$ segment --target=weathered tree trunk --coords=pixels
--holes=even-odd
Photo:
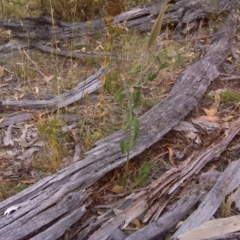
[[[0,213],[3,214],[9,207],[14,206],[19,209],[11,215],[0,218],[0,239],[8,240],[17,239],[56,239],[63,235],[66,230],[83,216],[91,201],[91,192],[85,190],[108,172],[126,163],[126,155],[121,153],[119,145],[120,141],[128,136],[126,132],[119,131],[96,143],[95,147],[87,153],[85,158],[69,167],[62,170],[50,177],[45,178],[14,196],[0,203]],[[218,68],[230,52],[236,24],[236,15],[230,15],[227,22],[214,37],[208,50],[201,59],[179,75],[174,86],[168,96],[140,118],[140,132],[136,146],[131,150],[130,159],[138,155],[158,141],[194,108],[205,92],[210,83],[219,76]],[[196,20],[195,15],[197,14],[198,18],[207,17],[210,11],[208,1],[177,1],[166,19],[172,15],[171,20],[181,26]],[[116,24],[127,19],[127,28],[137,28],[142,31],[148,30],[152,25],[152,21],[157,15],[162,3],[157,1],[153,10],[153,4],[145,8],[139,8],[133,12],[119,15],[113,20]],[[29,19],[24,24],[29,25],[30,39],[35,40],[41,37],[41,41],[49,41],[53,30],[49,25],[44,26],[40,23],[39,33],[36,29],[39,24]],[[72,32],[72,25],[59,23],[55,30],[59,39],[68,39]],[[27,37],[18,22],[9,23],[5,22],[0,22],[4,26],[13,28],[13,36],[22,37]],[[88,225],[83,229],[81,234],[82,238],[89,234],[88,230],[93,231],[100,226],[88,220]],[[103,20],[94,21],[92,31],[102,31],[104,27]],[[74,35],[82,35],[87,24],[83,23],[76,27]],[[219,1],[220,9],[232,8],[232,1]],[[122,218],[112,229],[113,230],[126,219]],[[110,233],[99,239],[106,239]],[[141,12],[139,24],[138,11]],[[140,205],[141,210],[147,207]],[[109,219],[103,219],[103,224]],[[22,29],[21,34],[18,29]],[[41,33],[46,30],[45,34]]]
[[[62,41],[67,41],[73,38],[79,38],[88,35],[105,32],[106,26],[104,19],[93,20],[91,23],[87,22],[81,22],[72,24],[63,22],[57,20],[53,23],[52,19],[45,17],[39,17],[37,18],[29,18],[19,21],[20,20],[6,21],[0,20],[0,26],[11,30],[12,39],[24,39],[27,44],[37,46],[37,43],[45,44],[49,42]],[[174,28],[174,37],[178,39],[184,37],[187,32],[198,29],[199,19],[207,18],[213,14],[218,14],[224,11],[229,11],[238,7],[237,1],[227,0],[218,0],[214,5],[215,1],[201,0],[194,0],[190,1],[186,0],[170,0],[169,3],[173,6],[165,13],[163,25],[170,25],[173,30]],[[116,25],[120,25],[123,27],[140,32],[150,31],[158,15],[164,1],[160,0],[142,7],[138,7],[114,17],[113,22]],[[14,49],[10,46],[5,46],[0,47],[0,52],[5,52]],[[88,56],[82,53],[79,57]]]

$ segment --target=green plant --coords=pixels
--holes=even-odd
[[[149,179],[150,174],[151,175],[153,167],[154,167],[154,162],[152,161],[145,161],[138,170],[135,176],[134,187],[144,187],[148,185],[151,181],[151,179]]]
[[[61,167],[61,162],[64,151],[64,150],[61,145],[63,139],[63,135],[61,131],[61,125],[58,121],[57,119],[52,119],[54,120],[50,120],[48,123],[42,122],[38,123],[38,130],[41,136],[47,138],[49,146],[52,152],[52,154],[50,162],[48,169],[52,171],[56,171],[60,169]]]
[[[141,165],[137,171],[135,171],[126,177],[125,171],[124,171],[120,173],[116,171],[115,172],[117,176],[116,185],[122,186],[129,187],[129,190],[135,190],[133,189],[144,187],[150,183],[151,181],[150,177],[152,173],[153,168],[155,165],[154,161],[153,161],[150,159],[146,159]]]
[[[122,176],[117,172],[116,171],[117,177],[116,185],[125,186],[127,185],[127,182],[128,180],[124,175]]]
[[[0,201],[4,200],[4,199],[8,198],[13,195],[27,188],[28,186],[28,185],[23,183],[19,183],[16,185],[13,183],[9,181],[3,181],[1,182],[0,183]]]
[[[158,75],[160,70],[167,66],[162,63],[158,55],[152,55],[154,59],[148,66],[144,67],[143,62],[144,57],[147,50],[152,46],[160,32],[162,25],[163,18],[165,11],[167,7],[168,0],[165,1],[157,19],[152,29],[147,45],[142,55],[142,62],[133,68],[128,72],[128,76],[139,75],[135,77],[136,81],[132,83],[128,83],[124,77],[121,78],[123,86],[117,91],[114,97],[114,101],[120,103],[122,110],[124,105],[124,101],[128,102],[127,103],[127,109],[123,117],[123,130],[127,132],[127,138],[120,141],[120,146],[122,153],[127,155],[126,167],[126,171],[128,171],[128,168],[130,156],[130,151],[136,144],[139,133],[140,123],[137,117],[133,113],[134,109],[140,106],[141,102],[141,87],[148,81],[153,81]],[[152,67],[155,62],[156,59],[159,65],[158,70],[152,73],[148,71]]]
[[[165,0],[162,6],[162,8],[156,21],[155,22],[150,34],[149,39],[147,45],[148,48],[150,48],[153,44],[155,41],[161,30],[164,14],[168,6],[167,3],[168,5],[168,0]]]
[[[235,107],[233,111],[237,110],[236,109],[240,110],[240,92],[233,91],[229,90],[225,91],[220,94],[221,101],[224,102],[228,103],[232,103],[236,106]]]
[[[16,192],[20,192],[28,187],[28,185],[23,183],[19,183],[18,185],[14,187],[14,189]]]
[[[221,101],[225,102],[229,102],[238,103],[240,102],[240,92],[235,92],[230,90],[226,90],[228,91],[225,91],[220,94],[221,100]]]

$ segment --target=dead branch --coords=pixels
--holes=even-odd
[[[49,100],[21,100],[17,101],[9,100],[2,101],[0,107],[3,108],[26,109],[33,109],[33,111],[31,112],[16,113],[4,119],[0,124],[0,128],[13,124],[20,122],[27,121],[36,118],[36,115],[51,112],[63,107],[67,106],[83,98],[86,93],[90,94],[96,91],[102,87],[102,83],[99,79],[110,69],[101,68],[94,74],[71,90],[61,95]]]
[[[11,30],[11,39],[21,39],[30,47],[38,46],[38,47],[45,51],[53,51],[54,53],[66,56],[69,53],[62,51],[55,51],[41,45],[49,43],[69,41],[73,38],[80,38],[88,35],[97,34],[101,34],[106,31],[107,26],[104,19],[99,19],[89,22],[67,23],[45,17],[39,17],[37,18],[28,18],[21,20],[12,20],[10,21],[0,20],[0,27]],[[217,4],[213,4],[207,0],[197,0],[193,1],[179,0],[181,1],[170,0],[169,2],[172,6],[167,12],[164,17],[163,26],[171,25],[171,29],[174,29],[174,33],[172,37],[177,40],[185,38],[186,33],[198,29],[198,22],[200,19],[207,18],[213,14],[218,14],[224,11],[230,11],[238,8],[237,1],[225,0],[219,0]],[[134,8],[113,18],[113,24],[133,31],[144,32],[151,30],[152,26],[158,15],[164,1],[160,0],[141,7]],[[77,57],[89,57],[90,54],[94,57],[100,57],[101,53],[89,54],[81,53],[73,53]],[[9,51],[12,51],[11,46],[4,45],[6,46],[0,46],[0,52],[5,54]]]

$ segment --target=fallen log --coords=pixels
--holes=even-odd
[[[164,215],[157,220],[147,225],[147,226],[136,232],[127,237],[126,240],[136,240],[134,239],[142,240],[159,239],[163,237],[165,233],[170,230],[181,220],[187,215],[199,200],[201,196],[199,189],[195,189],[188,195],[190,196],[185,196],[183,197],[175,203],[171,207]]]
[[[96,143],[95,147],[87,153],[85,158],[69,167],[62,170],[50,177],[45,178],[28,188],[14,196],[0,203],[0,214],[3,214],[10,206],[15,206],[17,211],[0,219],[0,239],[56,239],[55,231],[60,221],[62,226],[66,223],[65,231],[68,227],[69,216],[79,209],[81,206],[86,208],[90,204],[91,198],[90,193],[83,191],[89,187],[108,172],[122,165],[126,162],[126,155],[122,154],[120,150],[119,144],[121,140],[127,137],[127,132],[119,131]],[[201,59],[179,75],[174,86],[168,96],[159,103],[140,118],[140,131],[138,140],[136,146],[131,150],[130,159],[138,155],[153,144],[160,140],[165,134],[191,111],[197,104],[205,92],[210,83],[219,76],[218,68],[231,51],[232,40],[235,32],[236,22],[236,16],[232,14],[226,23],[219,31],[213,39],[207,52],[203,55]],[[118,227],[125,219],[123,217],[114,227]],[[146,209],[146,206],[140,204],[138,207],[142,210]],[[80,218],[84,209],[82,209],[78,216]],[[104,239],[111,233],[106,233]],[[89,201],[84,201],[87,197]]]
[[[71,90],[59,96],[53,98],[49,100],[28,100],[28,99],[16,101],[12,100],[6,100],[0,101],[0,109],[12,108],[17,110],[26,109],[32,109],[32,111],[14,113],[12,116],[6,117],[3,120],[0,124],[0,128],[11,125],[16,123],[30,120],[36,118],[36,115],[43,113],[46,114],[61,108],[69,105],[83,98],[87,92],[89,94],[96,91],[102,87],[102,81],[98,80],[103,77],[107,72],[110,68],[101,68],[94,74]]]
[[[72,38],[80,38],[88,35],[96,34],[100,34],[106,31],[107,26],[104,19],[99,19],[89,22],[67,23],[45,17],[38,17],[36,18],[28,18],[21,20],[14,20],[10,21],[0,20],[0,26],[9,30],[11,30],[11,39],[20,39],[25,41],[31,47],[38,47],[42,50],[46,50],[50,51],[49,48],[43,46],[43,44],[72,40]],[[178,1],[170,0],[171,8],[166,12],[164,17],[163,26],[170,25],[174,31],[173,38],[177,39],[181,39],[185,37],[185,34],[198,29],[199,21],[204,18],[207,18],[213,14],[219,14],[224,11],[229,11],[237,8],[237,1],[225,0],[219,0],[217,4],[213,4],[211,1],[205,0],[193,0],[195,1],[182,0]],[[150,31],[158,15],[164,1],[165,0],[160,0],[141,7],[134,8],[113,18],[113,24],[134,31],[143,32]],[[87,57],[92,57],[102,55],[98,53],[76,53],[76,56]],[[12,47],[7,45],[4,47],[0,45],[0,52],[12,51]],[[66,53],[60,52],[59,53],[67,55]],[[70,51],[69,53],[70,57],[72,55]],[[54,53],[54,48],[51,49]]]

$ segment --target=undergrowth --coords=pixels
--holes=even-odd
[[[240,101],[240,92],[229,90],[225,90],[227,91],[223,91],[220,95],[221,99],[221,101],[226,102],[239,103]]]
[[[114,16],[131,8],[131,7],[143,5],[152,1],[153,0],[87,0],[75,0],[71,1],[65,0],[34,0],[29,2],[28,0],[17,0],[13,1],[9,0],[0,0],[0,18],[15,18],[15,19],[27,17],[32,17],[36,16],[43,15],[60,19],[64,21],[70,21],[70,22],[91,20],[97,18],[104,17],[108,15]]]

